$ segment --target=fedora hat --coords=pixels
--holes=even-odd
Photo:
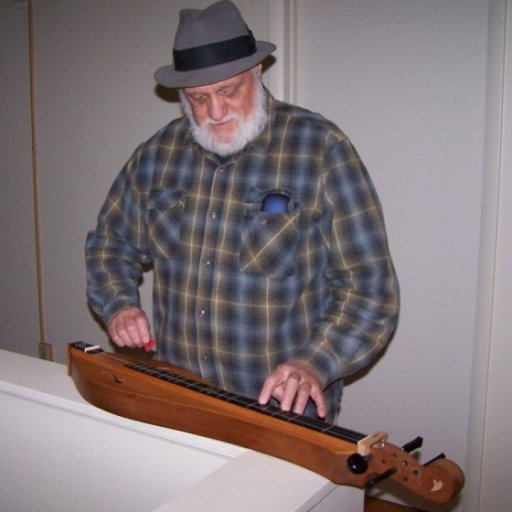
[[[221,81],[243,72],[258,64],[276,49],[275,44],[256,40],[244,21],[237,7],[230,0],[221,0],[204,9],[184,9],[180,11],[179,22],[174,42],[173,53],[173,64],[161,67],[156,71],[154,76],[157,82],[166,87],[177,88],[199,86]]]

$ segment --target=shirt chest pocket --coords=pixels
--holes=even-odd
[[[180,237],[182,217],[185,204],[185,193],[181,190],[173,190],[164,189],[152,191],[148,199],[147,206],[147,215],[148,237],[153,254],[157,257],[171,258],[176,257],[180,243]]]
[[[246,205],[245,223],[241,233],[239,266],[242,272],[270,277],[284,277],[293,274],[297,266],[297,250],[299,239],[299,220],[300,210],[295,210],[291,212],[275,213],[262,212],[256,205]]]

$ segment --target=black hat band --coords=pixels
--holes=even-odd
[[[173,49],[174,65],[174,69],[181,72],[190,71],[221,64],[229,62],[250,56],[256,53],[257,49],[255,39],[250,30],[248,35],[245,35],[225,41],[218,42],[182,50]]]

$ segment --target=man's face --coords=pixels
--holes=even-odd
[[[185,88],[184,92],[191,108],[192,114],[196,123],[218,142],[229,143],[233,141],[239,133],[241,126],[251,115],[255,107],[257,79],[251,69],[234,77],[209,85]]]

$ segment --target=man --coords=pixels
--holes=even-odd
[[[160,68],[154,76],[161,85],[179,89],[185,116],[170,123],[138,147],[113,184],[99,216],[96,230],[87,236],[88,301],[106,325],[115,345],[140,348],[150,340],[151,324],[140,307],[137,288],[144,266],[152,265],[154,274],[153,326],[158,345],[158,358],[188,369],[216,385],[259,400],[261,404],[274,400],[283,410],[333,420],[339,406],[343,378],[369,364],[385,346],[397,325],[399,289],[389,253],[380,205],[367,171],[347,137],[334,125],[317,114],[276,101],[261,83],[261,62],[276,49],[272,43],[255,41],[236,7],[229,1],[220,1],[203,10],[182,10],[174,44],[174,64]]]

